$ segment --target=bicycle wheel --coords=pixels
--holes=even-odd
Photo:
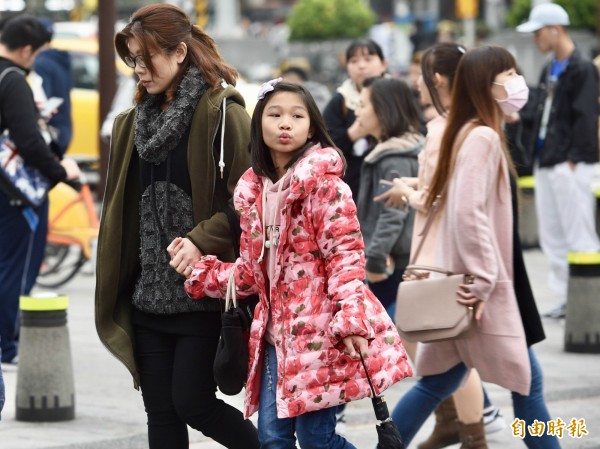
[[[86,261],[81,247],[74,245],[61,245],[53,243],[47,243],[46,247],[44,260],[36,282],[38,286],[46,288],[55,288],[64,285],[74,277]]]

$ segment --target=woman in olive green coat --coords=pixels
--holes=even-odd
[[[98,246],[96,301],[96,325],[101,341],[132,373],[135,388],[141,388],[147,416],[150,448],[188,449],[187,424],[228,448],[259,448],[255,427],[238,410],[217,399],[212,367],[220,332],[220,303],[215,299],[195,301],[185,295],[183,279],[172,267],[185,267],[205,254],[214,254],[225,260],[233,260],[233,251],[227,217],[222,211],[227,207],[237,180],[249,166],[248,148],[250,124],[242,97],[233,87],[237,73],[222,60],[212,39],[190,21],[182,10],[170,4],[155,4],[140,8],[114,40],[118,54],[140,78],[134,108],[119,115],[114,124]],[[177,241],[177,255],[172,259],[166,249]]]

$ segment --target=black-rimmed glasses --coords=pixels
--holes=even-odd
[[[123,59],[126,65],[133,69],[135,69],[136,65],[140,68],[144,69],[147,68],[146,64],[142,56],[140,55],[137,56],[133,58],[129,56],[125,56]]]

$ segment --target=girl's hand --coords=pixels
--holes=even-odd
[[[203,254],[189,238],[176,237],[167,248],[167,251],[171,258],[170,265],[173,268],[180,274],[188,278],[191,274],[193,270],[193,264],[203,256]]]
[[[475,319],[480,320],[485,306],[485,302],[479,298],[475,297],[475,296],[470,290],[469,284],[460,284],[457,293],[460,298],[456,300],[461,304],[475,308]]]
[[[347,129],[347,134],[351,141],[354,142],[359,139],[366,136],[366,132],[359,121],[355,120],[351,126]]]
[[[393,182],[382,179],[380,183],[393,186],[391,188],[382,194],[377,196],[372,199],[375,201],[385,201],[384,204],[386,207],[390,207],[401,208],[407,203],[407,194],[410,189],[400,178],[395,178]]]
[[[362,354],[363,358],[366,358],[368,355],[368,341],[363,337],[354,335],[343,338],[343,342],[346,348],[346,352],[351,358],[358,359],[360,358],[359,354]]]

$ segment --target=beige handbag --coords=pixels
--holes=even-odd
[[[420,252],[427,233],[432,223],[438,204],[436,199],[429,214],[422,233],[422,239],[411,261],[404,274],[404,280],[399,285],[397,296],[395,319],[400,336],[407,341],[416,342],[429,342],[468,337],[476,327],[473,307],[462,305],[456,301],[460,284],[468,284],[473,282],[473,276],[468,274],[456,274],[440,268],[413,264]],[[444,274],[444,277],[431,277],[431,272]]]

